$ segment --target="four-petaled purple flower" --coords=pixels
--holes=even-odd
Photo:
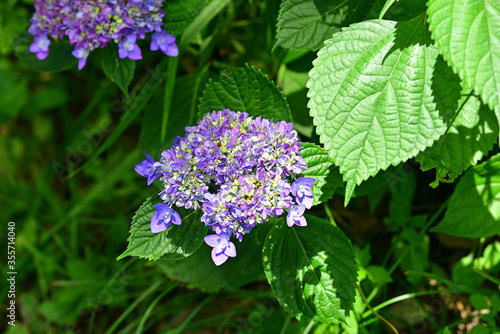
[[[33,53],[36,53],[36,57],[40,60],[43,60],[48,56],[49,52],[49,46],[51,42],[47,37],[47,35],[43,34],[34,37],[34,43],[30,45],[29,51]]]
[[[236,249],[234,244],[230,240],[230,235],[226,233],[220,233],[219,235],[215,234],[216,235],[209,235],[204,238],[204,241],[211,247],[213,247],[212,254],[212,258],[216,266],[223,264],[229,257],[236,257]]]
[[[305,204],[301,204],[292,208],[292,209],[288,211],[287,219],[287,225],[290,227],[294,225],[294,224],[300,226],[306,226],[307,224],[305,217],[303,215],[306,208]]]
[[[89,49],[77,48],[73,51],[72,50],[72,54],[75,58],[79,59],[78,65],[78,69],[81,70],[85,65],[86,64],[89,53]]]
[[[119,57],[123,59],[127,57],[133,60],[137,60],[142,59],[142,56],[141,51],[139,47],[136,43],[137,36],[133,35],[128,35],[118,44],[119,50]]]
[[[179,51],[177,46],[175,43],[176,39],[173,35],[169,34],[165,31],[159,31],[161,32],[156,32],[152,34],[152,40],[150,48],[153,52],[159,49],[166,55],[174,57],[178,55]]]
[[[147,183],[148,187],[155,179],[160,178],[162,174],[161,171],[161,163],[155,161],[150,155],[146,154],[145,153],[146,159],[140,163],[135,167],[135,171],[142,176],[148,178]]]
[[[181,225],[181,219],[180,215],[166,204],[155,204],[155,212],[152,217],[151,222],[151,233],[158,233],[163,231],[167,229],[170,225],[172,223],[176,225]]]
[[[308,209],[312,208],[313,199],[313,195],[311,187],[315,182],[315,178],[305,177],[300,177],[292,184],[291,189],[292,193],[296,200],[299,204],[303,204]]]

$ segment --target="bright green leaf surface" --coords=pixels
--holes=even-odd
[[[336,188],[342,185],[342,177],[337,166],[335,166],[332,159],[328,156],[328,152],[322,148],[312,143],[305,143],[301,152],[300,153],[308,167],[308,168],[302,175],[316,179],[316,181],[312,188],[314,199],[313,205],[315,205],[324,202],[332,197]]]
[[[491,108],[496,110],[497,118],[500,113],[500,1],[496,0],[467,1],[457,0],[429,0],[428,5],[428,12],[430,28],[432,35],[445,59],[466,83],[473,88],[476,93],[482,96],[484,102],[488,104]]]
[[[462,172],[482,159],[492,148],[498,137],[498,123],[494,113],[486,106],[471,92],[462,91],[462,96],[458,103],[459,107],[457,113],[450,126],[444,135],[429,148],[419,154],[416,159],[421,165],[421,169],[425,171],[436,167],[436,179],[431,185],[435,187],[439,185],[439,182],[453,182]]]
[[[487,161],[468,170],[458,183],[448,205],[444,219],[435,227],[430,231],[471,238],[486,237],[500,234],[500,155],[496,155]]]
[[[232,68],[220,72],[220,82],[214,82],[211,79],[207,85],[199,106],[199,118],[212,111],[219,111],[226,108],[235,111],[247,112],[252,116],[259,116],[276,121],[291,121],[290,111],[283,94],[261,71],[247,65],[243,68]]]
[[[172,35],[177,36],[181,34],[193,21],[196,17],[206,5],[208,1],[206,0],[170,0],[165,2],[165,15],[164,19],[165,25],[165,30]]]
[[[103,70],[110,80],[117,84],[117,85],[122,91],[126,95],[128,95],[128,87],[134,75],[136,61],[126,58],[121,60],[118,56],[117,48],[109,46],[105,48],[101,52],[101,62]]]
[[[288,227],[283,219],[277,221],[269,233],[263,247],[263,260],[265,272],[273,290],[281,305],[291,314],[299,319],[303,316],[308,319],[329,323],[345,322],[355,298],[357,271],[352,245],[345,235],[338,229],[325,220],[312,216],[306,215],[308,225],[304,227]]]
[[[363,0],[359,1],[353,0],[285,0],[282,4],[279,14],[277,28],[277,44],[287,48],[298,50],[311,50],[319,49],[323,44],[324,40],[329,38],[342,27],[346,26],[363,18],[366,7],[370,5],[371,0]]]
[[[352,25],[328,40],[320,51],[310,74],[311,79],[308,83],[310,100],[309,105],[320,139],[340,170],[347,182],[346,191],[346,203],[348,202],[356,185],[391,165],[395,165],[414,156],[420,151],[429,146],[445,132],[446,127],[433,100],[432,86],[434,65],[439,51],[431,45],[424,21],[424,17],[420,16],[408,22],[398,23],[390,21],[368,21]]]
[[[128,256],[137,256],[140,258],[146,258],[150,260],[156,260],[162,257],[168,260],[180,259],[189,256],[199,248],[207,231],[207,227],[200,221],[201,215],[201,211],[190,211],[180,208],[175,208],[182,218],[182,225],[172,225],[164,231],[159,233],[151,233],[151,218],[154,212],[154,206],[159,203],[163,202],[156,196],[146,200],[133,218],[127,250],[117,258],[118,260]]]

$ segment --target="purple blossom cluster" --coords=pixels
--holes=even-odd
[[[260,117],[252,118],[247,113],[235,112],[226,109],[206,115],[196,126],[186,128],[186,136],[177,138],[170,149],[163,151],[159,163],[146,154],[146,159],[135,168],[140,175],[148,178],[148,185],[155,179],[161,179],[164,188],[159,195],[165,204],[158,204],[151,223],[151,231],[158,232],[165,230],[171,221],[175,224],[180,224],[180,219],[172,208],[173,205],[190,209],[201,209],[203,213],[201,221],[217,234],[207,236],[204,241],[213,248],[212,259],[217,266],[223,263],[230,257],[236,256],[235,246],[230,240],[231,235],[239,241],[256,226],[265,222],[271,217],[277,217],[287,212],[287,225],[305,226],[304,210],[312,207],[314,197],[311,188],[315,181],[313,178],[295,176],[306,170],[307,166],[300,155],[300,143],[291,124],[284,121],[274,122]]]
[[[68,35],[70,45],[74,46],[73,56],[79,59],[78,68],[82,69],[85,65],[90,51],[107,46],[111,40],[119,45],[119,58],[142,59],[142,52],[136,43],[137,39],[144,39],[147,33],[153,33],[150,49],[154,51],[159,49],[168,56],[177,56],[178,52],[175,37],[162,30],[164,13],[161,9],[163,0],[35,0],[35,12],[31,20],[31,26],[28,31],[34,36],[34,42],[30,47],[30,51],[36,54],[38,59],[43,60],[49,55],[50,37],[56,40],[61,40]]]

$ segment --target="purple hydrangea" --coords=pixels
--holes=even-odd
[[[180,215],[166,204],[155,204],[155,212],[152,217],[151,222],[151,233],[158,233],[163,231],[167,229],[170,225],[172,223],[176,225],[181,225],[181,219]]]
[[[300,204],[304,204],[307,209],[311,209],[313,202],[313,195],[311,187],[315,182],[315,178],[305,177],[299,177],[292,185],[291,190],[294,197],[296,201]]]
[[[48,56],[49,50],[49,46],[51,42],[48,38],[46,34],[41,34],[34,37],[34,43],[30,46],[29,51],[36,54],[36,56],[39,60],[43,60]]]
[[[162,30],[164,13],[162,9],[163,0],[127,0],[110,0],[106,1],[96,0],[39,0],[34,3],[35,12],[31,20],[31,25],[28,31],[34,36],[34,42],[30,47],[30,51],[36,54],[37,58],[41,60],[48,56],[50,41],[48,37],[57,40],[62,40],[67,35],[70,45],[74,46],[73,56],[79,59],[78,68],[82,69],[86,64],[89,53],[95,49],[105,47],[111,42],[119,44],[119,58],[142,59],[140,47],[136,44],[136,39],[144,39],[146,34],[153,33],[153,40],[151,44],[151,50],[161,49],[166,55],[177,56],[178,52],[174,37]]]
[[[300,205],[295,206],[290,210],[288,212],[287,218],[286,220],[289,227],[293,226],[294,224],[300,226],[306,226],[307,224],[305,217],[303,215],[306,208],[306,206],[302,204]]]
[[[134,35],[128,35],[128,36],[124,38],[121,42],[118,43],[119,50],[119,57],[123,59],[124,58],[129,58],[133,60],[137,60],[142,59],[142,54],[140,49],[136,42],[137,37]]]
[[[294,182],[296,175],[305,171],[307,166],[300,154],[300,143],[291,123],[283,122],[275,122],[260,117],[252,118],[247,113],[235,112],[226,109],[208,114],[195,126],[186,128],[186,134],[183,138],[178,137],[170,149],[163,151],[159,163],[155,162],[153,158],[148,158],[136,167],[138,173],[148,178],[160,176],[164,188],[159,194],[164,203],[170,207],[174,206],[203,211],[201,221],[217,234],[204,239],[214,249],[212,257],[217,266],[236,254],[234,246],[229,240],[232,236],[239,241],[256,226],[288,212],[287,224],[292,225],[305,226],[304,210],[312,206],[313,198],[311,188],[315,179],[300,177]]]
[[[165,54],[173,57],[177,56],[179,52],[176,43],[175,44],[176,39],[174,36],[169,34],[165,31],[159,31],[161,32],[156,32],[152,34],[152,40],[150,48],[153,52],[159,49]]]
[[[135,167],[135,171],[142,176],[148,178],[147,183],[148,186],[156,179],[160,177],[161,175],[161,163],[155,161],[150,155],[146,154],[145,153],[146,158],[147,159],[143,161]]]
[[[230,240],[230,235],[226,233],[221,233],[219,234],[205,236],[204,241],[211,247],[213,247],[212,254],[212,258],[215,264],[218,266],[222,264],[230,257],[236,257],[236,249],[234,244]]]

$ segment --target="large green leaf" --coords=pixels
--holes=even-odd
[[[312,216],[306,215],[308,225],[304,227],[288,227],[283,219],[278,219],[269,233],[263,247],[263,256],[264,270],[273,290],[281,305],[291,314],[299,319],[303,316],[308,319],[329,323],[345,322],[355,298],[357,271],[352,245],[345,235],[337,228],[325,220]]]
[[[416,161],[420,162],[421,169],[425,171],[436,167],[436,179],[431,185],[434,187],[438,186],[440,182],[452,182],[465,170],[479,161],[492,149],[494,144],[497,140],[499,131],[498,124],[495,114],[474,95],[469,89],[462,92],[462,96],[458,103],[459,107],[457,113],[450,126],[442,137],[431,146],[417,156]]]
[[[346,203],[348,202],[356,185],[391,165],[395,165],[412,157],[429,146],[445,132],[446,127],[433,100],[432,81],[440,79],[432,77],[438,51],[434,46],[430,45],[424,16],[420,16],[410,21],[399,23],[388,21],[368,21],[352,25],[325,42],[325,47],[321,49],[310,73],[311,78],[308,83],[310,100],[308,105],[322,143],[329,152],[347,182],[346,191]]]
[[[115,45],[110,45],[101,51],[101,63],[103,70],[110,80],[114,82],[122,91],[126,95],[128,95],[128,88],[134,75],[135,67],[136,62],[130,58],[120,59],[118,53],[118,49]]]
[[[176,36],[180,35],[194,20],[198,14],[199,14],[208,2],[208,0],[170,0],[165,2],[165,18],[164,16],[165,27],[164,29],[169,33]]]
[[[500,154],[493,157],[487,161],[468,170],[460,180],[455,189],[450,199],[444,219],[435,227],[430,231],[471,238],[486,237],[496,235],[500,235]]]
[[[243,68],[231,68],[220,72],[220,82],[215,82],[210,80],[200,101],[199,110],[199,118],[212,111],[219,111],[223,109],[229,109],[235,111],[247,112],[252,116],[259,116],[276,121],[291,121],[290,111],[281,91],[260,71],[247,65]]]
[[[172,279],[188,284],[188,288],[195,288],[207,291],[217,291],[224,288],[234,289],[249,283],[259,278],[263,278],[263,272],[262,263],[258,260],[261,255],[262,250],[262,246],[257,244],[249,235],[244,237],[242,243],[234,241],[238,255],[234,258],[229,258],[222,266],[216,266],[213,262],[211,255],[212,248],[204,243],[195,253],[184,259],[173,261],[165,261],[161,259],[155,263]],[[269,230],[268,223],[258,227],[259,235],[262,239]],[[256,229],[251,232],[254,237],[257,233]]]
[[[496,0],[471,1],[453,0],[429,0],[428,5],[428,12],[430,28],[432,35],[445,59],[466,83],[473,88],[476,93],[482,96],[483,101],[496,111],[498,117],[500,113],[500,1]]]
[[[168,260],[180,259],[189,256],[199,248],[207,231],[207,227],[200,221],[201,215],[201,211],[190,211],[180,208],[174,208],[180,214],[182,221],[182,225],[175,225],[171,224],[165,231],[158,233],[151,233],[151,217],[155,211],[154,206],[159,203],[162,203],[158,196],[154,196],[147,199],[134,216],[130,232],[129,243],[126,251],[117,258],[117,261],[127,256],[137,256],[140,258],[146,258],[150,260],[157,260],[162,257]]]
[[[308,168],[302,175],[313,178],[317,181],[312,187],[314,198],[313,206],[314,205],[324,202],[332,197],[336,188],[342,185],[342,177],[339,171],[339,168],[334,165],[333,160],[328,156],[328,152],[322,148],[312,143],[304,143],[300,153],[308,167]]]
[[[367,6],[371,5],[372,0],[285,0],[282,4],[279,13],[277,28],[277,44],[287,48],[298,50],[313,50],[318,49],[322,46],[324,41],[329,38],[342,27],[348,26],[351,23],[360,21],[363,17]]]

